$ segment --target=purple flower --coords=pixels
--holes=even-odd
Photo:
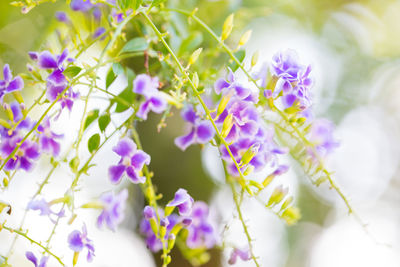
[[[149,249],[154,252],[157,252],[162,249],[162,243],[160,239],[156,235],[153,230],[149,221],[155,218],[155,212],[153,208],[151,208],[152,212],[150,213],[150,210],[147,205],[144,212],[144,217],[140,224],[140,229],[141,233],[145,235],[146,239],[146,244]],[[161,219],[165,225],[166,229],[166,233],[165,234],[164,239],[167,239],[170,235],[171,231],[174,227],[181,219],[176,214],[172,214],[167,217]],[[163,217],[163,211],[159,209],[158,213]],[[151,215],[150,218],[146,215]]]
[[[100,198],[100,202],[102,203],[103,207],[102,211],[97,220],[97,224],[99,228],[105,223],[111,230],[115,231],[117,225],[123,221],[124,217],[125,203],[128,197],[128,191],[124,188],[118,195],[114,195],[112,192],[104,193]]]
[[[46,267],[48,259],[48,256],[43,256],[39,263],[38,259],[32,252],[28,251],[25,254],[26,258],[33,263],[35,267]]]
[[[273,56],[271,66],[271,70],[272,74],[278,77],[283,78],[287,81],[293,81],[297,80],[298,74],[303,67],[299,62],[300,61],[296,51],[290,49],[285,50],[287,51],[282,51],[277,53]]]
[[[55,101],[60,93],[66,89],[68,85],[68,81],[63,73],[64,69],[63,64],[66,59],[67,59],[68,55],[68,50],[64,49],[60,55],[55,56],[48,51],[42,51],[41,53],[33,52],[29,52],[29,56],[38,63],[39,68],[44,69],[53,69],[53,72],[46,78],[47,84],[47,89],[46,96],[49,101]]]
[[[215,132],[212,126],[211,122],[200,119],[196,114],[192,106],[188,106],[181,114],[184,119],[190,124],[190,130],[187,135],[181,136],[175,139],[175,144],[183,151],[189,146],[196,143],[200,144],[204,144],[209,142],[213,137]]]
[[[271,72],[277,79],[276,85],[273,91],[273,96],[276,97],[282,92],[282,103],[285,109],[293,106],[296,102],[301,110],[307,109],[311,104],[310,88],[312,85],[312,81],[309,76],[311,71],[311,66],[300,65],[297,53],[293,50],[289,49],[283,52],[279,52],[273,56],[273,59],[271,65]]]
[[[192,249],[200,248],[205,247],[209,249],[215,245],[216,241],[215,235],[215,231],[209,221],[209,210],[207,204],[201,201],[196,201],[193,206],[192,212],[190,217],[191,219],[191,223],[188,227],[188,236],[186,242],[188,247]]]
[[[94,6],[90,1],[91,0],[72,0],[70,4],[71,9],[75,11],[87,12],[88,11]]]
[[[162,113],[167,107],[167,103],[165,99],[157,88],[158,88],[158,78],[156,77],[153,78],[145,74],[139,74],[134,81],[134,88],[133,90],[135,93],[143,95],[145,97],[145,101],[140,105],[139,109],[136,114],[136,116],[145,120],[147,119],[148,112],[151,110],[156,113]]]
[[[47,81],[47,90],[46,95],[48,100],[51,101],[55,101],[60,93],[61,93],[67,88],[68,84],[68,82],[62,71],[57,69],[48,76]]]
[[[228,263],[232,265],[236,263],[238,257],[243,261],[247,261],[251,259],[251,257],[249,249],[242,249],[234,248],[232,252],[228,261]]]
[[[68,50],[64,49],[62,53],[59,55],[54,56],[53,54],[46,50],[41,52],[42,53],[30,52],[29,54],[31,58],[31,59],[39,61],[38,62],[38,66],[43,69],[57,69],[62,71],[63,69],[63,63],[67,58],[68,54]]]
[[[193,198],[189,195],[185,189],[178,189],[178,190],[175,194],[174,199],[165,206],[170,207],[177,207],[181,216],[188,216],[191,214],[194,201]]]
[[[42,151],[53,155],[54,156],[58,156],[60,151],[60,144],[55,140],[63,137],[63,135],[61,134],[57,134],[52,131],[50,125],[50,119],[46,118],[43,123],[39,125],[37,129],[40,134],[39,135],[39,141]]]
[[[233,114],[233,125],[225,139],[228,143],[232,143],[238,140],[240,136],[247,137],[252,137],[257,133],[258,129],[259,121],[258,123],[259,117],[257,111],[253,103],[248,101],[241,100],[237,98],[231,99],[226,108],[217,118],[216,123],[221,125],[229,114]]]
[[[239,138],[236,142],[229,146],[231,152],[235,159],[238,163],[242,161],[242,157],[248,149],[254,148],[254,155],[250,161],[246,164],[241,166],[241,170],[244,171],[250,164],[254,169],[255,171],[259,171],[269,164],[273,167],[278,165],[278,160],[277,156],[288,152],[286,148],[280,148],[273,139],[274,135],[272,130],[267,130],[262,127],[260,127],[256,135],[252,137],[245,137]],[[232,160],[230,155],[225,147],[226,146],[221,146],[220,149],[222,157],[228,164],[227,167],[229,173],[234,176],[238,176],[239,174],[235,164]]]
[[[61,109],[64,109],[65,107],[70,111],[71,111],[75,100],[79,98],[80,95],[79,92],[75,92],[71,89],[73,88],[69,88],[65,94],[63,95],[59,101],[61,105]]]
[[[86,225],[83,225],[81,233],[79,230],[75,230],[69,234],[68,238],[68,242],[70,249],[77,253],[81,252],[84,248],[87,248],[88,252],[87,257],[87,262],[91,262],[94,256],[94,248],[93,243],[87,236],[87,232]]]
[[[70,22],[70,20],[68,16],[65,12],[59,11],[55,13],[55,16],[56,18],[59,22],[68,23]]]
[[[215,92],[218,94],[222,94],[225,95],[229,94],[236,95],[238,98],[243,99],[247,98],[251,93],[251,91],[247,88],[242,85],[235,80],[234,74],[231,69],[229,69],[229,73],[227,79],[227,80],[221,78],[216,81],[214,85]]]
[[[143,215],[146,220],[154,219],[156,218],[156,214],[153,207],[149,206],[146,206],[143,211]]]
[[[112,183],[118,183],[121,179],[122,175],[126,172],[131,181],[136,184],[145,182],[146,178],[140,175],[139,173],[142,169],[144,165],[149,165],[150,161],[150,156],[146,153],[141,150],[137,150],[137,146],[130,138],[125,138],[120,140],[116,146],[113,149],[114,152],[121,156],[121,160],[119,161],[118,165],[114,165],[109,168],[109,172],[110,178]]]
[[[22,130],[30,130],[33,126],[34,125],[30,118],[24,118],[22,111],[22,105],[15,101],[10,104],[9,107],[11,109],[13,116],[13,123],[18,123],[18,125],[16,128],[17,131]],[[14,130],[13,134],[17,133]],[[4,104],[4,106],[5,106],[9,104]]]
[[[125,12],[126,13],[116,10],[118,9],[113,8],[111,12],[111,14],[114,20],[117,24],[121,23],[126,18],[124,17],[131,15],[133,11],[130,9]],[[116,5],[115,1],[107,1],[114,5]]]
[[[14,77],[13,78],[12,73],[8,64],[5,64],[3,68],[3,80],[0,80],[0,101],[2,102],[4,95],[11,92],[15,91],[20,90],[24,87],[24,83],[22,78],[18,76]]]
[[[64,216],[64,210],[61,211],[57,213],[51,210],[50,205],[51,207],[51,204],[43,199],[39,200],[31,200],[28,204],[27,209],[40,211],[40,216],[48,216],[50,220],[54,223],[56,223],[56,220],[50,217],[51,215],[55,215],[55,217],[60,217]]]
[[[98,27],[93,34],[93,38],[95,38],[95,39],[102,36],[106,31],[107,30],[103,27]],[[104,36],[100,39],[104,39],[105,36]]]
[[[30,171],[33,166],[33,161],[38,159],[40,155],[39,147],[36,143],[29,140],[25,140],[19,148],[15,155],[7,161],[4,168],[8,171],[18,169],[22,169],[26,171]],[[0,151],[4,159],[9,156],[15,148],[19,142],[21,142],[22,138],[18,136],[14,136],[14,137],[3,140],[0,145]]]
[[[334,124],[330,121],[326,119],[318,119],[313,122],[310,130],[309,137],[310,142],[313,143],[319,155],[323,157],[327,155],[333,151],[333,150],[339,146],[339,142],[336,141],[333,136]],[[312,150],[309,150],[309,153],[314,157],[316,157]]]

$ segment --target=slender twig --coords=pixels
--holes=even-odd
[[[25,233],[19,230],[13,229],[4,225],[1,226],[1,227],[6,230],[10,232],[10,233],[14,233],[22,237],[23,237],[32,243],[33,243],[40,247],[41,248],[58,261],[62,266],[66,266],[60,258],[52,252],[46,247],[41,244],[41,243],[36,241],[30,237]]]
[[[255,256],[254,249],[252,243],[252,239],[243,215],[240,204],[241,202],[235,188],[235,184],[233,179],[232,178],[229,174],[227,170],[225,162],[221,159],[223,165],[225,176],[227,182],[230,186],[238,215],[242,225],[244,232],[246,236],[249,247],[249,252],[250,250],[251,257],[256,266],[259,267],[260,265],[257,260],[257,257]]]

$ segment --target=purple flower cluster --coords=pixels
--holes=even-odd
[[[224,105],[224,101],[226,101],[224,108],[215,118],[215,123],[222,128],[221,133],[225,135],[225,141],[229,143],[229,148],[236,162],[240,164],[241,171],[250,170],[259,171],[269,164],[273,167],[279,168],[278,160],[277,156],[286,153],[287,150],[279,147],[275,142],[273,138],[273,132],[266,127],[261,120],[256,106],[258,99],[253,91],[247,86],[238,82],[234,73],[230,71],[226,80],[222,79],[217,80],[214,86],[216,94],[222,93],[222,97],[219,106]],[[221,144],[220,149],[222,157],[227,163],[228,171],[231,175],[238,176],[238,171],[235,164],[232,160],[231,156],[225,146]]]
[[[305,66],[299,63],[300,61],[296,52],[290,49],[285,51],[276,53],[273,57],[270,70],[272,75],[277,81],[274,88],[268,88],[264,95],[269,96],[271,91],[274,98],[281,96],[284,108],[295,106],[299,108],[299,110],[304,110],[311,106],[312,102],[311,101],[310,89],[312,85],[312,79],[310,78],[311,66]]]
[[[54,156],[58,155],[60,151],[60,146],[56,139],[62,138],[62,135],[55,134],[51,129],[50,119],[46,118],[42,124],[38,125],[36,137],[32,140],[28,139],[24,141],[16,152],[14,156],[7,161],[4,168],[8,171],[19,169],[27,171],[31,170],[35,161],[38,160],[42,152],[48,153]],[[23,139],[24,135],[38,123],[32,121],[30,118],[24,116],[22,110],[23,105],[16,102],[9,104],[4,104],[5,109],[11,111],[8,112],[10,119],[9,123],[10,127],[0,126],[0,134],[1,138],[0,143],[0,152],[2,158],[7,158],[20,143]]]
[[[157,237],[159,233],[155,233],[152,226],[156,223],[157,219],[156,213],[154,209],[150,206],[146,206],[144,210],[144,217],[140,224],[140,230],[143,235],[145,235],[146,240],[146,244],[149,249],[154,252],[157,252],[162,249],[162,244],[161,240]],[[159,216],[163,216],[160,220],[160,224],[162,223],[165,228],[165,232],[164,239],[167,240],[171,238],[175,238],[171,233],[174,227],[179,223],[180,219],[178,215],[174,214],[164,217],[164,212],[161,210],[158,211]]]
[[[60,94],[64,92],[64,95],[57,101],[60,101],[62,109],[66,107],[71,111],[73,105],[73,101],[78,98],[79,94],[73,91],[69,84],[69,83],[63,72],[64,72],[64,67],[63,65],[66,60],[71,62],[73,59],[68,57],[68,50],[64,49],[60,55],[52,55],[49,51],[35,52],[29,52],[29,55],[32,60],[36,61],[39,68],[42,69],[51,71],[46,80],[47,82],[47,87],[46,96],[49,101],[54,101],[58,98]]]
[[[150,161],[150,156],[142,150],[138,150],[136,144],[132,140],[128,138],[124,138],[119,141],[117,145],[113,149],[113,151],[118,154],[121,158],[117,165],[114,165],[109,168],[110,179],[112,183],[119,183],[121,179],[123,174],[126,173],[130,180],[132,182],[136,184],[145,182],[146,178],[140,174],[141,171],[144,165],[149,165]]]
[[[136,114],[136,116],[144,120],[147,120],[148,112],[152,111],[158,114],[163,112],[167,107],[167,102],[160,91],[157,89],[159,86],[158,77],[151,77],[145,74],[140,74],[135,78],[133,91],[138,94],[145,96],[145,101],[140,105],[139,109]]]
[[[18,76],[13,77],[12,74],[11,70],[8,64],[5,64],[3,68],[3,80],[0,80],[0,102],[3,102],[3,99],[4,95],[15,91],[20,91],[24,87],[24,83],[22,77]]]
[[[174,199],[167,204],[166,211],[170,208],[177,207],[179,215],[174,213],[164,217],[165,212],[161,209],[158,212],[159,219],[153,207],[146,206],[143,213],[145,218],[141,221],[140,230],[146,237],[146,243],[149,249],[155,252],[159,251],[162,247],[162,241],[158,238],[159,234],[159,230],[157,229],[158,219],[160,220],[160,227],[165,227],[165,234],[163,237],[164,240],[168,240],[176,238],[175,234],[179,234],[179,229],[183,227],[187,230],[188,233],[186,239],[187,247],[191,249],[210,248],[216,244],[215,231],[209,219],[209,213],[207,204],[201,201],[195,202],[185,189],[179,189],[176,193]]]

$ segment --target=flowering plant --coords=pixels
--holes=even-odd
[[[44,162],[48,162],[48,173],[41,179],[34,177],[40,185],[25,206],[24,217],[16,224],[11,223],[15,204],[1,198],[0,210],[9,212],[0,223],[0,230],[14,236],[7,253],[1,255],[1,267],[11,265],[17,239],[26,239],[33,245],[26,253],[26,258],[36,266],[74,266],[86,261],[91,262],[96,256],[96,239],[92,235],[91,222],[81,219],[82,213],[98,210],[96,226],[117,232],[120,224],[124,222],[131,192],[125,188],[135,186],[143,194],[146,204],[141,206],[139,230],[148,249],[155,253],[160,252],[162,266],[168,266],[173,260],[171,253],[176,246],[191,264],[197,266],[210,260],[209,250],[214,249],[230,251],[229,265],[241,261],[250,261],[261,267],[242,208],[243,198],[261,205],[290,226],[302,218],[289,188],[279,184],[279,178],[297,163],[315,186],[326,183],[342,198],[349,212],[353,212],[352,206],[335,182],[324,161],[339,145],[334,136],[334,124],[325,118],[315,118],[313,114],[313,72],[310,64],[301,61],[296,51],[290,49],[279,51],[267,62],[258,62],[258,53],[253,53],[246,62],[244,47],[251,37],[251,31],[244,32],[238,39],[234,35],[234,14],[229,15],[216,33],[197,15],[198,9],[188,11],[175,8],[173,1],[152,0],[72,0],[53,16],[57,23],[57,31],[48,36],[57,41],[40,44],[40,49],[27,54],[28,70],[24,73],[12,74],[12,66],[4,64],[0,92],[4,118],[0,120],[0,149],[1,153],[0,170],[4,177],[0,190],[5,193],[20,178],[17,174],[24,171],[27,177]],[[220,161],[224,175],[224,184],[229,186],[237,215],[247,239],[246,247],[226,244],[221,228],[207,203],[192,197],[192,193],[180,187],[169,202],[157,190],[154,179],[158,174],[152,172],[152,156],[141,143],[138,125],[160,113],[159,131],[169,126],[169,116],[179,112],[187,128],[175,136],[175,145],[184,152],[191,146],[213,147]],[[82,201],[80,195],[85,177],[90,177],[97,167],[91,162],[102,150],[117,158],[106,165],[107,173],[96,179],[105,179],[114,189],[106,192],[98,191],[94,199]],[[34,215],[47,217],[52,223],[51,231],[46,239],[34,239],[29,233],[27,214],[36,211]],[[56,179],[55,173],[61,170],[74,177],[63,188],[64,193],[54,198],[45,197],[47,185]],[[56,131],[56,124],[81,107],[80,120],[76,130],[64,127]],[[62,226],[68,227],[68,233],[63,237],[70,254],[63,250],[53,252],[52,241],[54,236],[64,234],[56,230]],[[185,28],[194,27],[210,37],[209,43],[180,31],[173,25],[179,22]],[[22,0],[11,3],[26,13],[47,0]],[[27,102],[27,92],[39,90],[32,103]],[[105,104],[92,108],[91,101],[101,97]],[[65,145],[66,139],[72,136],[72,144]],[[134,69],[131,62],[139,62]],[[128,85],[124,86],[117,80],[122,80]]]

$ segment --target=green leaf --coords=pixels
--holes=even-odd
[[[193,33],[188,37],[184,40],[182,42],[179,48],[179,51],[178,55],[182,55],[184,52],[189,51],[193,51],[197,49],[201,44],[203,41],[203,36],[201,32],[196,32],[194,33]]]
[[[88,149],[90,153],[92,153],[96,150],[97,150],[100,144],[100,135],[97,133],[93,135],[89,138],[88,143]]]
[[[97,119],[99,115],[99,110],[97,109],[90,111],[87,116],[85,120],[84,129],[84,130],[88,129],[86,128]]]
[[[158,6],[162,3],[166,1],[167,0],[153,0],[152,6]]]
[[[110,114],[106,113],[108,114],[105,114],[99,117],[98,121],[99,127],[102,132],[104,132],[107,127],[109,124],[111,120],[110,115]]]
[[[129,103],[133,103],[134,98],[134,94],[131,88],[128,87],[122,91],[118,96],[120,98],[124,99]],[[119,113],[124,111],[131,107],[125,104],[124,104],[117,100],[114,101],[117,102],[117,106],[116,107],[115,112]]]
[[[234,53],[234,54],[237,59],[238,59],[241,64],[242,64],[245,57],[245,52],[244,50],[240,50]],[[233,70],[231,71],[236,71],[239,67],[239,65],[235,63],[237,62],[233,62],[229,64],[229,67]]]
[[[112,67],[111,69],[110,67],[110,69],[107,74],[106,79],[106,88],[107,90],[109,86],[113,83],[117,76],[115,74]]]
[[[71,79],[75,77],[75,76],[79,74],[82,69],[83,68],[81,68],[77,66],[71,66],[69,67],[63,71],[63,74],[69,78]]]
[[[148,44],[145,38],[139,37],[131,39],[129,42],[127,42],[123,48],[122,47],[121,53],[133,52],[142,51],[146,50],[148,48]]]
[[[117,75],[117,76],[124,73],[124,69],[121,64],[117,63],[113,63],[112,65],[112,69],[115,75]]]
[[[118,5],[119,5],[121,9],[125,10],[125,9],[129,8],[133,1],[131,0],[118,0]]]
[[[142,0],[133,0],[131,4],[131,8],[134,8],[132,9],[137,10],[140,6],[142,4]]]

